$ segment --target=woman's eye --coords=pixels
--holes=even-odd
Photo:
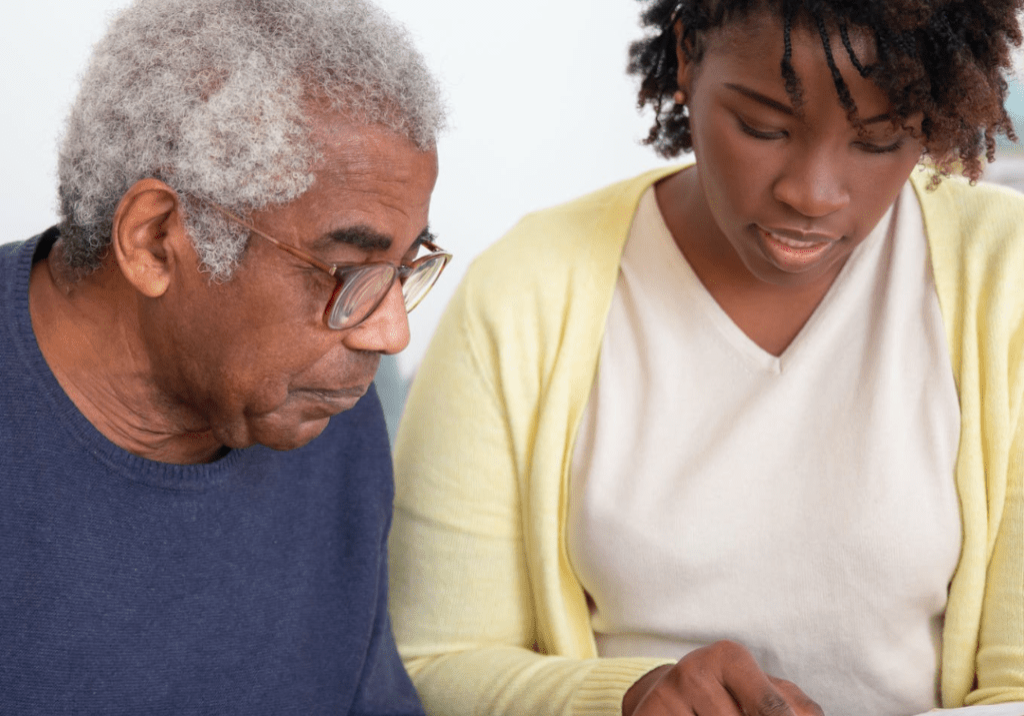
[[[740,129],[745,133],[755,138],[765,140],[771,140],[782,139],[786,137],[787,133],[782,130],[768,131],[752,127],[741,118],[737,117]]]
[[[872,154],[884,154],[898,151],[903,145],[904,141],[902,138],[888,144],[879,144],[861,141],[857,143],[860,148],[865,151]]]

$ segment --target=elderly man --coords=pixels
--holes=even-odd
[[[365,0],[139,0],[120,15],[97,47],[70,116],[59,159],[61,224],[25,242],[0,248],[0,360],[5,370],[0,406],[0,714],[420,714],[419,703],[398,658],[386,610],[386,542],[393,491],[389,451],[381,408],[371,385],[380,355],[399,352],[409,340],[406,313],[433,284],[449,256],[433,244],[426,223],[437,170],[435,139],[444,119],[435,83],[405,34]]]

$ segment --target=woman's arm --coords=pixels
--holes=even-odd
[[[539,560],[523,522],[531,517],[526,474],[531,453],[537,412],[520,406],[541,401],[540,359],[529,358],[524,343],[538,339],[524,334],[515,345],[504,345],[516,338],[485,316],[486,291],[469,278],[459,289],[439,327],[413,385],[396,445],[396,505],[391,540],[391,608],[398,647],[429,714],[506,715],[605,714],[619,716],[623,694],[640,676],[662,663],[661,659],[597,659],[582,653],[542,655],[549,629],[538,612],[537,586],[531,578],[530,559]],[[520,385],[517,395],[509,396],[510,384]],[[510,369],[522,374],[522,380],[509,377]],[[560,475],[551,481],[557,491]],[[544,529],[562,529],[557,522]],[[518,357],[498,354],[506,349]]]
[[[986,572],[976,664],[976,684],[964,703],[984,704],[1024,700],[1024,414],[1024,359],[1019,348],[1024,339],[1024,321],[1015,340],[1011,342],[1011,357],[1008,367],[1007,383],[1010,393],[996,405],[985,406],[983,421],[988,451],[985,498],[988,510],[990,556]],[[995,391],[990,391],[988,401],[996,403]],[[997,448],[1002,455],[994,459]]]
[[[935,191],[925,189],[927,176],[912,175],[924,215],[939,300],[947,330],[961,408],[961,435],[957,465],[957,481],[964,532],[960,562],[950,588],[943,638],[942,693],[945,707],[1024,700],[1024,293],[1021,289],[1020,267],[1024,266],[1024,201],[1018,192],[988,185],[970,186],[965,182],[947,177]]]

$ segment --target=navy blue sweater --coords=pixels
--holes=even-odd
[[[38,239],[0,247],[0,596],[0,714],[274,714],[422,714],[416,695],[397,654],[386,610],[386,543],[393,493],[390,457],[382,411],[373,390],[349,411],[333,418],[325,432],[305,447],[285,453],[259,447],[233,451],[210,465],[172,465],[141,459],[114,446],[85,419],[62,390],[42,357],[32,331],[28,306],[28,279],[32,261],[45,254],[57,234],[53,229]]]

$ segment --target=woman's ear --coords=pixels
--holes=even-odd
[[[674,35],[676,40],[675,44],[675,48],[677,59],[677,81],[678,91],[683,93],[684,101],[691,95],[690,88],[694,64],[692,60],[692,48],[689,48],[690,52],[684,49],[684,31],[682,20],[676,20],[673,26]]]
[[[180,247],[190,245],[185,231],[179,197],[171,187],[158,179],[147,178],[134,183],[122,197],[115,212],[112,226],[111,249],[122,274],[128,282],[144,295],[153,298],[163,295],[170,283]]]

